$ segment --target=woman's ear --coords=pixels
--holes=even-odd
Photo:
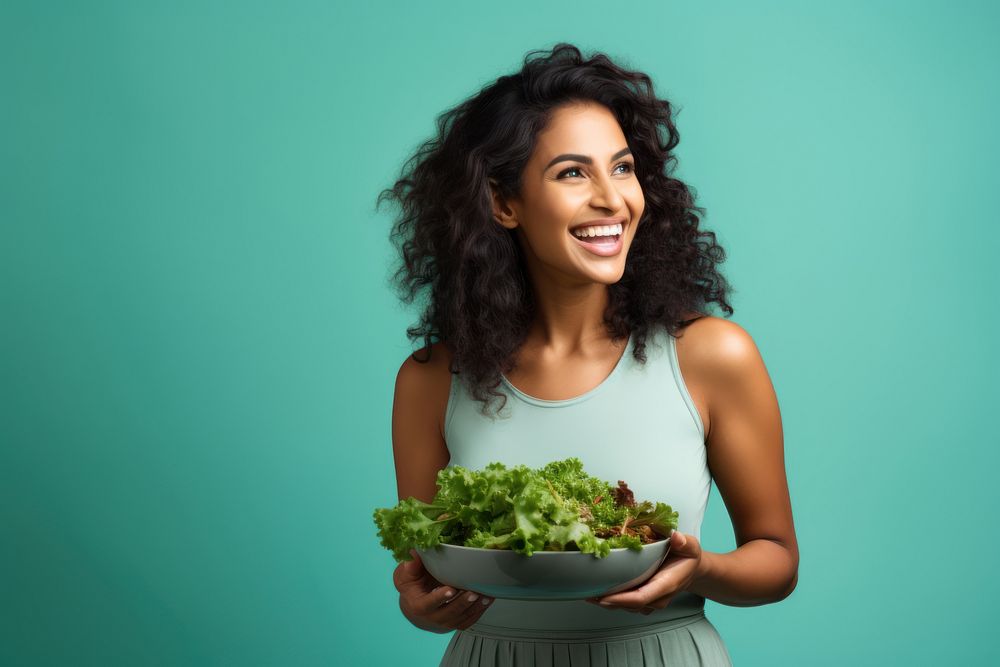
[[[494,219],[502,226],[508,229],[514,229],[519,224],[516,218],[516,213],[502,196],[499,192],[498,183],[493,179],[489,179],[491,191],[493,215]]]

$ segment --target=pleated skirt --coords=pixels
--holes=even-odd
[[[440,663],[440,667],[647,667],[682,666],[731,667],[732,663],[726,646],[710,621],[701,613],[635,628],[612,629],[599,631],[541,631],[513,630],[477,625],[475,630],[456,631],[451,640]]]

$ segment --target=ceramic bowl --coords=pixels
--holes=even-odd
[[[457,589],[474,591],[490,597],[521,600],[574,600],[606,595],[631,588],[649,578],[660,566],[669,553],[670,538],[644,545],[639,552],[627,548],[613,549],[607,557],[597,558],[591,554],[574,551],[539,551],[527,556],[508,550],[475,548],[443,544],[431,549],[417,550],[426,569],[439,581]]]

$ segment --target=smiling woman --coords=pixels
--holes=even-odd
[[[520,245],[524,249],[529,273],[534,277],[547,266],[558,267],[561,263],[555,255],[560,252],[567,254],[566,277],[576,274],[588,284],[608,285],[618,282],[624,274],[625,259],[635,228],[645,209],[644,196],[635,172],[635,160],[616,118],[605,106],[593,102],[579,101],[565,104],[553,110],[548,126],[537,135],[534,153],[525,166],[519,196],[505,198],[494,192],[494,205],[500,212],[496,216],[502,226],[515,231]],[[548,159],[563,146],[573,146],[587,150],[586,154],[562,153]],[[591,255],[619,259],[595,263]],[[601,155],[607,148],[624,146],[608,156]],[[601,210],[615,212],[612,217],[600,217]]]
[[[422,145],[393,187],[378,198],[398,201],[402,214],[392,233],[403,260],[396,277],[405,303],[427,289],[427,307],[407,335],[425,345],[402,363],[396,381],[391,424],[398,497],[432,501],[438,471],[450,464],[478,470],[493,461],[535,467],[574,456],[600,479],[626,480],[638,496],[671,504],[680,514],[669,557],[654,575],[635,588],[596,600],[544,601],[495,600],[440,584],[426,571],[416,554],[393,572],[403,614],[420,629],[454,633],[441,665],[730,665],[727,647],[704,614],[705,598],[738,607],[780,601],[796,587],[798,553],[784,468],[780,414],[769,376],[752,338],[735,323],[707,314],[712,303],[731,316],[727,282],[715,267],[726,258],[713,233],[703,229],[688,186],[673,176],[678,136],[670,103],[655,96],[649,76],[620,67],[603,53],[584,58],[575,46],[560,43],[549,52],[531,52],[519,73],[503,76],[439,118],[439,136]],[[713,480],[728,508],[739,548],[724,554],[702,551],[699,531]]]

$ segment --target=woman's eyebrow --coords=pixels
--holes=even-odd
[[[578,154],[562,154],[552,159],[545,167],[546,170],[555,164],[562,161],[578,161],[587,164],[592,164],[593,160],[591,157]],[[631,150],[627,147],[610,156],[612,161],[629,154],[631,154]]]

